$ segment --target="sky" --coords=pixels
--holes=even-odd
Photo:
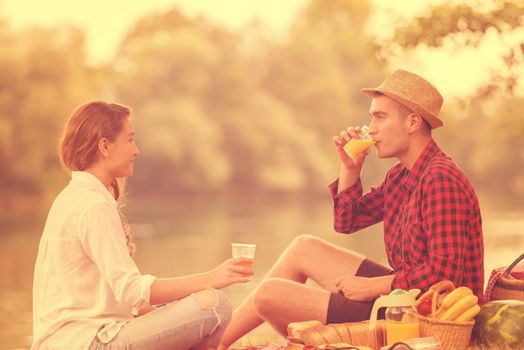
[[[31,25],[48,26],[73,23],[86,31],[87,51],[91,62],[104,62],[112,58],[121,39],[130,27],[142,16],[165,11],[175,6],[191,18],[201,15],[211,21],[234,30],[240,29],[255,19],[261,20],[275,35],[285,31],[300,9],[306,4],[307,0],[161,0],[98,0],[82,1],[60,0],[0,0],[0,15],[6,18],[13,29],[22,29]],[[491,33],[479,48],[461,50],[457,52],[434,51],[422,48],[392,60],[390,69],[401,68],[415,71],[434,83],[442,92],[444,96],[462,97],[470,93],[480,84],[488,79],[488,69],[492,67],[502,67],[498,54],[504,47],[495,33]],[[376,10],[365,29],[374,36],[384,36],[391,32],[398,17],[408,19],[423,12],[431,5],[442,3],[446,0],[427,0],[423,1],[401,0],[371,0]],[[460,82],[448,78],[461,77]],[[517,40],[523,40],[521,35]]]

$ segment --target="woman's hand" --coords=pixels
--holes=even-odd
[[[253,262],[253,259],[241,257],[237,258],[231,258],[225,261],[212,270],[208,272],[210,283],[213,288],[220,289],[235,283],[244,283],[250,281],[253,274],[253,270],[251,266]]]

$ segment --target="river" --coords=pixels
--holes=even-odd
[[[138,248],[135,259],[141,271],[164,277],[201,272],[212,268],[231,255],[231,242],[257,243],[254,280],[246,284],[229,286],[226,290],[234,305],[238,305],[248,292],[254,288],[268,269],[294,237],[301,234],[311,234],[348,248],[358,251],[379,262],[386,263],[380,224],[349,236],[335,233],[332,228],[331,203],[330,197],[313,198],[264,197],[248,195],[241,197],[211,200],[203,197],[147,198],[129,198],[127,214],[133,230]],[[34,209],[14,215],[3,215],[0,222],[2,243],[0,247],[0,306],[0,349],[28,349],[31,342],[31,292],[33,268],[39,239],[45,220],[47,209]],[[508,265],[524,251],[524,210],[505,209],[498,211],[490,209],[483,211],[486,279],[493,268]]]

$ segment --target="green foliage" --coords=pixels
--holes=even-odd
[[[444,150],[454,158],[470,178],[475,185],[500,197],[506,197],[506,193],[524,193],[524,152],[520,151],[524,148],[524,116],[520,111],[524,106],[524,98],[507,97],[489,106],[477,100],[473,101],[469,109],[462,115],[461,110],[445,110],[442,115],[447,124],[439,133],[437,137]],[[508,198],[510,203],[516,200]]]
[[[490,72],[492,81],[485,86],[480,86],[475,96],[485,98],[493,96],[498,90],[502,89],[511,94],[515,89],[524,64],[524,38],[521,30],[524,25],[524,3],[520,0],[492,0],[491,2],[481,1],[466,1],[462,3],[447,3],[432,8],[426,13],[415,18],[407,24],[396,27],[392,40],[381,44],[378,53],[385,60],[394,52],[400,50],[407,50],[422,46],[438,48],[442,47],[453,48],[457,50],[466,47],[478,47],[487,35],[495,33],[500,39],[501,45],[505,45],[506,51],[500,56],[507,69],[501,70],[494,70]],[[505,44],[504,38],[520,34],[520,42],[513,44]]]
[[[271,40],[244,32],[230,32],[203,19],[189,19],[176,9],[142,18],[123,40],[116,57],[108,66],[94,67],[87,64],[83,33],[70,27],[34,28],[25,32],[13,32],[6,21],[0,21],[0,191],[7,194],[56,192],[66,177],[59,165],[56,153],[59,135],[68,116],[77,105],[91,99],[109,99],[131,106],[141,152],[130,186],[132,193],[203,193],[233,191],[252,191],[327,195],[326,186],[338,174],[338,164],[331,138],[348,126],[368,123],[369,99],[359,92],[361,88],[376,86],[387,73],[376,59],[376,45],[361,31],[372,9],[367,1],[337,0],[311,0],[297,17],[284,40]],[[475,184],[495,193],[524,193],[522,140],[524,99],[515,97],[504,99],[488,108],[481,98],[472,101],[467,112],[448,109],[442,113],[447,125],[435,133],[437,140],[465,171]],[[397,30],[394,44],[409,49],[418,45],[444,45],[448,37],[474,46],[491,27],[503,34],[518,27],[524,11],[520,2],[505,0],[483,10],[469,5],[443,5]],[[390,164],[371,155],[362,174],[366,186],[377,184]],[[510,72],[482,88],[489,95],[514,73]],[[382,46],[383,55],[391,46]]]
[[[478,6],[474,6],[467,4],[444,4],[433,8],[426,14],[416,18],[409,24],[396,28],[394,41],[404,48],[411,48],[423,44],[429,46],[438,47],[443,45],[446,38],[452,36],[457,44],[478,45],[482,38],[488,30],[493,29],[500,33],[502,33],[519,28],[524,24],[524,3],[516,0],[507,0],[503,1],[495,1],[494,7],[486,10],[479,10]]]
[[[352,1],[318,1],[311,4],[295,24],[288,41],[281,43],[261,43],[246,48],[247,37],[209,26],[204,20],[184,20],[176,10],[141,20],[123,42],[112,79],[114,95],[120,100],[127,101],[133,107],[143,155],[131,184],[140,191],[181,191],[200,192],[234,190],[293,192],[325,192],[326,183],[336,176],[337,169],[331,137],[350,124],[365,122],[368,100],[357,90],[366,77],[376,75],[377,67],[370,63],[371,47],[361,38],[360,27],[368,13],[367,6],[354,6]],[[331,22],[334,15],[341,19],[336,23]],[[365,118],[352,117],[358,113]],[[153,187],[147,186],[155,178]],[[317,30],[321,21],[323,30]]]
[[[0,28],[0,116],[0,164],[2,168],[0,175],[0,192],[5,193],[40,193],[54,187],[61,179],[56,152],[58,138],[67,116],[76,105],[85,100],[94,97],[93,92],[99,83],[96,71],[87,68],[84,64],[84,43],[83,34],[75,28],[45,29],[32,29],[25,32],[13,33],[6,24]],[[55,40],[48,40],[51,36]]]

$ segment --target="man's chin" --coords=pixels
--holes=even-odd
[[[377,151],[377,155],[379,159],[385,159],[394,158],[394,156],[390,154],[383,153],[379,151]]]

